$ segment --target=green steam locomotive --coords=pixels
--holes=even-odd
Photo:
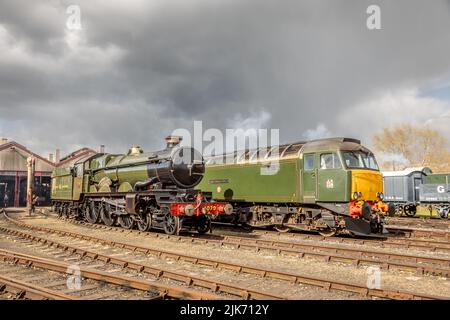
[[[230,204],[223,202],[211,202],[212,194],[192,189],[202,181],[205,167],[202,155],[192,148],[179,146],[181,137],[170,136],[166,138],[167,145],[164,150],[144,153],[139,146],[133,146],[126,155],[108,154],[99,154],[80,159],[73,166],[56,169],[53,173],[51,193],[53,210],[62,216],[84,219],[91,223],[102,222],[109,226],[117,224],[129,230],[136,225],[139,230],[161,229],[168,234],[175,234],[187,230],[196,230],[202,234],[211,230],[211,220],[222,214],[231,214],[233,209]]]

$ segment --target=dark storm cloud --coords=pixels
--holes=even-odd
[[[441,84],[450,80],[450,6],[448,1],[318,1],[211,0],[173,1],[52,1],[35,4],[28,1],[7,1],[0,4],[0,49],[7,54],[0,56],[0,134],[17,139],[43,152],[58,146],[68,151],[78,146],[105,144],[114,151],[119,151],[136,142],[147,148],[160,147],[163,136],[180,127],[191,128],[193,120],[204,120],[204,126],[221,128],[252,124],[281,129],[281,139],[286,141],[331,134],[360,137],[367,141],[380,124],[391,124],[404,120],[423,123],[446,112],[448,101],[437,103],[403,92]],[[78,4],[81,9],[82,32],[65,30],[66,9],[69,4]],[[366,9],[371,3],[381,6],[382,30],[369,31],[366,27]],[[393,112],[391,105],[400,103],[403,107]],[[422,103],[427,103],[428,112],[420,112]]]

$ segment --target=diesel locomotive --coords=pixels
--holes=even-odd
[[[198,188],[212,192],[214,200],[231,202],[235,210],[233,215],[226,217],[220,221],[255,227],[272,227],[281,232],[292,230],[316,231],[325,236],[331,236],[336,234],[367,235],[384,232],[383,226],[384,216],[395,214],[395,208],[383,202],[383,180],[373,153],[361,144],[359,140],[347,138],[330,138],[275,146],[270,149],[264,148],[231,153],[207,158],[205,175]]]
[[[195,230],[202,234],[211,230],[211,220],[222,214],[231,214],[234,208],[228,203],[211,201],[212,194],[193,189],[203,178],[205,167],[202,155],[193,148],[180,146],[180,137],[170,136],[166,138],[167,145],[164,150],[144,153],[140,147],[134,146],[125,154],[98,154],[78,160],[73,166],[56,169],[52,175],[51,193],[53,210],[61,216],[81,218],[91,223],[102,222],[106,225],[111,226],[117,223],[123,228],[130,229],[137,225],[139,230],[161,229],[168,234],[176,234],[185,230]]]
[[[411,217],[416,215],[419,204],[427,207],[431,212],[434,208],[441,218],[449,218],[450,212],[450,173],[432,173],[431,169],[427,167],[415,167],[397,171],[389,171],[383,172],[384,180],[384,186],[386,201],[394,205],[398,214],[404,214]]]

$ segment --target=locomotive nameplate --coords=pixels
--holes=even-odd
[[[229,179],[211,179],[213,180],[209,180],[209,184],[220,184],[229,183]]]

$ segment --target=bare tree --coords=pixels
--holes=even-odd
[[[442,134],[435,130],[428,128],[415,127],[409,124],[404,124],[399,126],[391,128],[384,128],[381,132],[374,135],[373,140],[374,150],[378,152],[381,159],[391,159],[388,161],[381,162],[381,168],[396,170],[406,167],[413,166],[427,166],[436,172],[450,170],[450,151],[447,140]]]

